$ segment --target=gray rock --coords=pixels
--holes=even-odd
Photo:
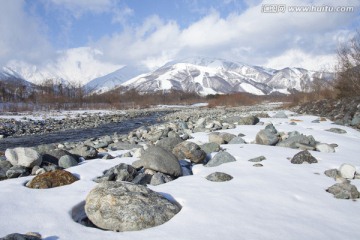
[[[40,240],[42,239],[41,236],[36,236],[34,233],[33,235],[27,234],[12,233],[12,234],[7,235],[4,237],[0,238],[0,240]]]
[[[223,182],[232,180],[234,178],[230,175],[222,172],[216,172],[209,174],[206,178],[207,180],[215,182]]]
[[[72,154],[65,150],[59,149],[51,149],[44,151],[44,149],[41,153],[43,158],[43,162],[48,162],[54,164],[59,165],[59,159],[63,156],[67,156],[65,155],[72,156]],[[74,158],[76,157],[74,156],[73,156]]]
[[[254,167],[263,167],[263,165],[259,163],[257,163],[252,166]]]
[[[272,145],[272,146],[276,144],[279,140],[279,139],[278,135],[273,133],[269,130],[268,129],[265,129],[261,130],[257,133],[256,138],[255,140],[257,144],[266,145]]]
[[[5,150],[5,155],[7,159],[13,166],[18,165],[29,168],[31,168],[37,165],[38,166],[40,165],[42,161],[42,157],[38,152],[31,148],[17,147],[19,148],[9,149]]]
[[[167,137],[158,141],[155,145],[161,147],[166,150],[170,152],[172,152],[175,147],[175,146],[184,141],[184,140],[179,137]]]
[[[236,160],[232,155],[227,152],[219,152],[211,159],[210,160],[205,166],[208,167],[215,167],[225,163],[233,162],[237,161]]]
[[[327,131],[339,134],[344,134],[348,132],[344,130],[339,128],[332,128],[325,130]]]
[[[254,158],[248,160],[248,161],[253,162],[260,162],[267,159],[265,158],[267,157],[261,156]]]
[[[194,163],[201,163],[205,160],[206,156],[206,154],[200,147],[200,146],[195,143],[187,141],[184,141],[175,146],[175,147],[172,152],[178,159],[178,160],[187,159]]]
[[[355,186],[347,182],[343,182],[345,183],[337,183],[327,189],[326,191],[334,195],[335,198],[342,199],[356,199],[360,197],[360,194]]]
[[[150,146],[145,150],[143,155],[141,157],[140,162],[137,163],[137,165],[141,165],[146,169],[150,169],[170,175],[176,177],[178,177],[182,175],[181,167],[177,158],[174,154],[171,153],[160,147],[154,146]]]
[[[275,134],[279,133],[278,132],[276,128],[275,128],[273,124],[269,124],[265,126],[265,130],[267,130],[272,133]]]
[[[318,162],[316,158],[315,158],[306,150],[304,150],[294,155],[292,159],[291,158],[291,163],[296,164],[303,164],[305,162],[310,164]]]
[[[59,165],[59,167],[65,168],[65,169],[70,167],[77,166],[78,164],[78,163],[74,157],[70,155],[65,155],[61,157],[60,158],[58,163]]]
[[[335,151],[335,150],[331,145],[324,143],[319,143],[318,145],[317,143],[315,147],[317,151],[321,152],[330,153],[334,153]]]
[[[92,159],[97,157],[98,151],[93,147],[85,145],[81,145],[71,150],[70,153],[74,154],[78,156],[80,156],[86,159]]]
[[[7,178],[16,178],[20,177],[29,176],[30,174],[30,170],[27,168],[23,166],[18,165],[14,165],[16,166],[12,166],[8,171],[7,169],[6,174]]]
[[[159,140],[164,135],[164,131],[160,129],[158,130],[152,131],[143,135],[143,137],[151,142],[155,142]]]
[[[254,116],[249,116],[245,117],[241,117],[238,122],[239,125],[256,125],[260,121],[258,117]]]
[[[334,179],[335,180],[340,176],[340,172],[336,169],[328,169],[330,170],[326,170],[324,173],[325,175]]]
[[[86,199],[85,210],[86,214],[91,221],[93,223],[100,228],[115,231],[136,231],[160,225],[168,221],[180,211],[181,207],[177,204],[171,202],[158,193],[155,192],[145,187],[145,186],[122,182],[104,182],[97,185],[88,195]]]
[[[354,166],[350,164],[345,163],[343,164],[339,167],[340,176],[347,179],[353,179],[356,173],[356,169],[355,166]]]
[[[93,180],[98,183],[100,182],[107,181],[123,181],[132,182],[138,173],[136,169],[133,166],[123,163],[120,164],[115,166],[109,169],[104,171],[103,175]]]
[[[151,185],[155,186],[158,185],[164,184],[173,180],[170,176],[164,174],[159,172],[158,172],[154,174],[151,179],[150,184]]]
[[[284,111],[279,111],[281,112],[277,112],[274,116],[273,114],[272,118],[288,118],[288,117],[285,113]]]
[[[227,144],[245,144],[246,143],[244,139],[238,136],[236,137],[235,137]]]
[[[209,142],[211,143],[206,143],[200,146],[201,149],[207,154],[209,154],[213,152],[219,152],[221,148],[220,149],[220,145],[214,142]]]

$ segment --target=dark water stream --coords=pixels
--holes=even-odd
[[[45,144],[64,142],[72,142],[83,141],[90,138],[97,137],[114,134],[115,132],[119,134],[124,134],[143,125],[151,125],[156,123],[159,116],[158,114],[153,114],[153,115],[145,117],[131,119],[118,123],[114,123],[104,124],[99,126],[95,128],[77,129],[71,129],[59,132],[54,132],[45,134],[37,135],[31,135],[15,137],[11,137],[5,138],[0,140],[0,151],[4,151],[8,148],[21,147],[33,147],[38,145]]]

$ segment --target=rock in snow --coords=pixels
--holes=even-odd
[[[161,195],[143,186],[124,182],[103,182],[96,186],[88,195],[86,199],[85,210],[88,217],[94,224],[100,228],[115,231],[134,231],[149,228],[160,225],[168,221],[182,209],[178,204],[171,202]]]
[[[35,166],[39,166],[40,165],[42,161],[42,157],[38,152],[31,148],[17,147],[19,148],[9,149],[5,150],[5,155],[8,161],[13,165],[19,165],[24,167],[31,168]]]
[[[205,166],[208,167],[214,167],[218,166],[222,164],[236,161],[236,160],[232,155],[227,152],[219,152],[211,159],[210,160]]]
[[[207,180],[215,182],[222,182],[229,181],[234,178],[230,175],[222,172],[216,172],[209,174],[206,178]]]
[[[196,163],[202,163],[203,161],[206,157],[206,153],[196,144],[192,142],[186,141],[184,142],[182,142],[175,146],[175,148],[173,150],[173,154],[180,160],[185,159],[189,159],[191,162]]]
[[[343,183],[337,183],[327,189],[326,191],[334,195],[335,198],[344,199],[355,199],[360,197],[360,194],[355,186],[347,182]]]
[[[80,179],[77,178],[69,172],[68,172],[64,170],[55,170],[57,171],[47,172],[39,175],[32,179],[27,185],[27,187],[32,188],[42,189],[58,187],[71,184]]]
[[[353,179],[355,175],[356,171],[356,169],[353,165],[349,164],[345,164],[347,163],[343,164],[339,167],[339,170],[341,177],[348,179]]]
[[[292,160],[291,158],[291,163],[295,164],[299,164],[308,163],[310,164],[319,162],[317,160],[317,159],[312,156],[309,151],[305,150],[306,151],[302,151],[293,156]]]

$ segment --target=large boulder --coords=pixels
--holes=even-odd
[[[205,158],[206,158],[206,154],[200,147],[200,146],[192,142],[186,141],[184,141],[175,146],[175,147],[172,152],[179,160],[185,159],[189,159],[191,162],[196,163],[202,163]]]
[[[353,185],[348,182],[345,182],[341,183],[337,183],[327,189],[326,191],[334,195],[335,198],[344,199],[356,199],[360,197],[360,194],[357,189],[356,186]]]
[[[39,166],[42,162],[42,156],[35,150],[31,148],[17,147],[19,148],[9,149],[5,150],[5,155],[8,161],[13,165],[19,165],[24,167],[31,168],[35,166]]]
[[[171,202],[160,194],[153,191],[144,186],[123,182],[102,182],[95,187],[88,195],[86,199],[85,210],[86,214],[93,224],[100,228],[115,231],[136,231],[160,225],[168,221],[178,213],[182,209],[179,205]]]
[[[176,177],[182,176],[182,172],[181,167],[178,160],[176,156],[170,152],[160,147],[154,146],[149,146],[144,152],[141,156],[140,160],[136,162],[136,167],[137,169],[140,165],[146,169],[150,169],[170,175]]]
[[[39,152],[41,153],[43,158],[43,162],[46,162],[54,164],[59,165],[59,159],[64,156],[70,156],[74,158],[76,157],[72,155],[72,154],[65,150],[59,149],[48,149],[50,150]]]
[[[272,145],[272,146],[277,144],[279,140],[279,138],[277,134],[272,132],[271,130],[267,129],[263,129],[258,132],[256,136],[256,142],[257,144],[266,145]]]
[[[297,164],[310,163],[308,164],[316,163],[318,162],[316,158],[311,155],[309,151],[305,150],[294,155],[292,159],[291,158],[291,163],[296,164]]]
[[[55,170],[57,171],[47,172],[39,175],[33,178],[26,186],[30,188],[42,189],[51,188],[67,185],[71,184],[78,180],[78,178],[71,174],[71,173],[64,170]]]
[[[184,141],[182,138],[178,137],[167,137],[158,141],[155,145],[161,147],[166,150],[170,152],[172,152],[175,147],[175,146]]]
[[[215,167],[225,163],[232,162],[236,161],[236,160],[232,155],[227,152],[219,152],[211,159],[210,160],[205,166],[208,167]]]

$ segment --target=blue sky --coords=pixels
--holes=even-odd
[[[250,64],[279,68],[287,66],[295,66],[316,69],[330,66],[334,61],[334,55],[339,44],[354,36],[355,31],[360,28],[359,0],[343,0],[339,1],[329,0],[214,0],[0,0],[0,65],[6,65],[9,61],[16,60],[38,65],[57,61],[74,52],[91,51],[89,57],[98,62],[121,65],[143,64],[152,69],[172,60],[192,56],[218,57]],[[302,12],[262,13],[264,4],[286,4],[286,6],[352,6],[355,10],[345,13],[306,13]]]

